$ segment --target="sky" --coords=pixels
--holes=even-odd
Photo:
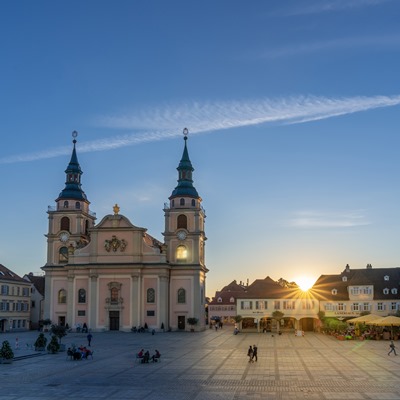
[[[82,186],[99,221],[118,203],[121,214],[156,238],[163,241],[164,219],[163,207],[177,183],[177,167],[183,151],[183,127],[189,129],[188,150],[194,169],[194,185],[202,199],[206,214],[206,234],[207,296],[234,280],[248,282],[267,277],[292,281],[315,280],[322,274],[339,274],[348,263],[353,268],[400,266],[399,158],[400,94],[400,3],[396,0],[288,0],[216,1],[152,0],[140,1],[82,0],[56,1],[7,0],[0,2],[0,153],[1,189],[0,263],[21,275],[31,272],[40,273],[46,259],[47,206],[53,206],[65,182],[65,171],[72,152],[72,131],[78,131],[77,154],[83,172]]]

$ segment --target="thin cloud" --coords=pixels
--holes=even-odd
[[[332,98],[309,96],[294,97],[277,99],[265,99],[246,101],[216,102],[196,102],[175,106],[167,106],[117,115],[105,116],[97,119],[96,125],[116,130],[124,129],[135,131],[135,133],[114,136],[109,138],[87,142],[79,142],[79,153],[85,152],[106,151],[148,142],[164,140],[180,136],[183,127],[187,126],[192,134],[199,134],[247,126],[264,124],[268,123],[295,124],[324,119],[379,108],[400,105],[400,95],[390,96]],[[44,151],[0,158],[0,164],[10,163],[25,162],[61,156],[70,154],[70,146],[51,149]],[[160,131],[159,126],[165,128]]]
[[[377,6],[392,0],[319,0],[306,6],[304,2],[301,2],[301,6],[295,7],[288,10],[281,10],[280,14],[286,16],[293,16],[315,14],[326,13],[331,12],[335,12],[352,9],[366,7]]]
[[[333,213],[309,211],[298,212],[287,224],[290,227],[306,229],[318,229],[341,228],[348,228],[360,226],[369,225],[370,223],[366,218],[362,211],[356,210],[356,211],[337,213]]]
[[[374,47],[380,50],[385,47],[400,46],[400,35],[384,35],[379,37],[375,36],[346,38],[301,44],[298,44],[294,46],[289,46],[276,49],[272,49],[262,53],[260,57],[264,59],[274,59],[314,53],[324,51],[329,51],[336,48],[344,49],[367,48],[370,52],[372,47]]]

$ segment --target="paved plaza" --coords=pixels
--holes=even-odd
[[[400,356],[388,356],[389,341],[340,341],[332,337],[308,332],[304,337],[296,337],[292,334],[274,335],[270,333],[241,333],[236,336],[232,334],[232,328],[225,327],[220,331],[210,330],[201,333],[179,332],[149,334],[115,332],[93,333],[94,359],[78,361],[67,360],[66,352],[19,359],[8,365],[0,364],[0,400],[35,399],[145,399],[203,400],[210,399],[283,399],[400,399]],[[39,332],[0,334],[0,341],[8,339],[14,348],[17,336],[20,349],[14,351],[17,357],[35,353],[30,348]],[[156,348],[162,353],[162,359],[160,363],[141,364],[136,361],[135,355],[142,347],[152,354]],[[69,333],[62,341],[67,345],[86,345],[86,334]],[[247,348],[254,344],[258,346],[258,362],[248,363]],[[400,354],[400,342],[398,348]]]

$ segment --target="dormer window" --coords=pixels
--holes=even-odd
[[[236,302],[235,301],[235,300],[232,296],[230,299],[231,304],[232,303]]]
[[[389,294],[389,289],[388,288],[384,288],[383,290],[383,294]]]
[[[343,276],[342,279],[343,282],[346,282],[347,280],[347,276]]]
[[[389,276],[387,275],[385,275],[384,278],[385,281],[389,281]]]
[[[333,294],[331,295],[337,295],[337,289],[333,289],[331,293]]]
[[[397,294],[398,290],[397,292],[397,288],[392,288],[391,291],[392,294]]]
[[[219,296],[217,300],[220,304],[222,302],[222,298],[220,297]]]

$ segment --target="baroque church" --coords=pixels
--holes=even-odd
[[[185,127],[183,154],[178,166],[178,183],[164,206],[165,229],[163,233],[164,240],[160,241],[148,234],[146,228],[136,226],[125,216],[121,214],[117,203],[113,208],[113,213],[105,216],[96,225],[96,214],[89,209],[90,203],[81,185],[82,170],[78,161],[76,146],[77,133],[73,132],[72,156],[65,172],[66,176],[65,186],[56,200],[56,206],[48,208],[47,262],[43,268],[45,275],[45,299],[44,318],[49,318],[54,323],[76,327],[86,325],[92,331],[117,330],[128,331],[134,328],[147,326],[149,330],[189,330],[188,317],[199,320],[193,329],[205,330],[205,284],[207,269],[205,263],[205,215],[201,198],[193,185],[192,173],[194,169],[190,160],[187,146],[188,132]]]

